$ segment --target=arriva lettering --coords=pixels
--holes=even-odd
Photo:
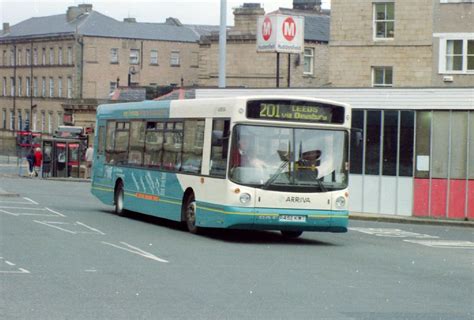
[[[289,195],[286,199],[286,202],[297,203],[311,203],[311,201],[309,197],[289,197]]]

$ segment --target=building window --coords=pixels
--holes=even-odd
[[[25,62],[25,64],[29,66],[30,64],[31,66],[31,53],[30,49],[26,49]]]
[[[67,80],[67,98],[72,98],[72,78],[68,77]]]
[[[15,60],[15,52],[12,48],[10,51],[10,66],[14,66]]]
[[[59,47],[58,50],[58,64],[61,65],[63,64],[63,52],[62,47]]]
[[[51,77],[49,79],[49,97],[54,97],[54,79],[55,78]]]
[[[48,133],[51,134],[52,134],[53,130],[52,131],[53,126],[52,119],[52,112],[49,112],[48,115]]]
[[[139,64],[139,60],[140,50],[138,49],[130,49],[129,63],[132,64]]]
[[[73,63],[73,56],[72,47],[68,47],[67,50],[67,63],[70,65],[74,64]]]
[[[42,48],[42,65],[46,65],[46,48]]]
[[[10,110],[10,130],[13,130],[14,128],[14,114],[13,110]]]
[[[7,59],[8,61],[7,55],[7,51],[5,50],[3,50],[2,61],[2,65],[5,66],[7,65]]]
[[[62,77],[59,77],[58,80],[58,97],[61,97],[59,98],[63,97],[63,88]]]
[[[393,85],[393,71],[392,67],[373,67],[372,70],[372,86],[375,87],[392,87]]]
[[[18,113],[17,120],[17,129],[21,131],[22,129],[23,131],[22,118],[22,114],[21,110],[18,110],[17,115]]]
[[[110,63],[113,64],[118,64],[119,62],[119,55],[118,48],[112,48],[110,51]]]
[[[172,51],[171,54],[170,61],[170,65],[173,66],[180,66],[180,52],[178,51]]]
[[[7,114],[6,109],[3,109],[2,112],[2,128],[5,129],[6,129],[7,121],[6,116],[7,118]]]
[[[30,120],[30,112],[29,110],[25,110],[25,123],[24,130],[30,130],[30,125],[31,127]]]
[[[117,83],[115,82],[110,82],[109,87],[109,95],[112,95],[117,87]]]
[[[35,131],[37,130],[37,114],[36,109],[33,113],[32,126],[32,130]]]
[[[440,44],[440,56],[439,67],[440,73],[474,73],[474,39],[472,39],[472,34],[467,37],[469,38],[451,39],[442,38]]]
[[[17,55],[17,65],[20,66],[22,65],[22,51],[23,50],[19,49]]]
[[[62,125],[62,114],[61,112],[57,112],[57,126],[60,127],[58,126]]]
[[[22,95],[22,77],[19,77],[18,80],[18,97],[21,97]]]
[[[394,25],[395,21],[394,14],[394,3],[374,3],[374,39],[387,39],[394,38]]]
[[[45,111],[42,111],[41,114],[41,132],[44,132],[45,130],[46,124],[46,120]]]
[[[30,97],[31,85],[31,79],[30,77],[26,77],[26,96],[29,97]]]
[[[151,50],[150,53],[150,64],[153,65],[158,65],[158,51],[156,50]]]
[[[38,96],[38,81],[37,77],[34,77],[33,80],[33,96],[36,97]]]
[[[38,63],[38,52],[37,48],[34,48],[33,51],[33,64],[36,66]]]
[[[314,64],[314,48],[305,48],[304,51],[304,74],[308,74],[311,75],[313,74]]]
[[[6,96],[7,94],[7,78],[5,77],[3,77],[2,86],[2,96]]]
[[[15,94],[15,78],[11,77],[10,80],[10,96],[12,96],[12,98]]]
[[[52,65],[54,65],[54,48],[50,48],[49,60],[49,64]]]
[[[42,91],[41,96],[44,97],[46,96],[46,79],[44,76],[42,79]]]

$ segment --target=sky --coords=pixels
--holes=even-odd
[[[0,30],[3,23],[7,22],[13,25],[32,17],[37,17],[60,14],[65,14],[68,7],[77,5],[83,3],[89,3],[93,4],[93,9],[101,13],[120,21],[128,17],[133,17],[137,19],[137,22],[164,22],[167,17],[173,17],[178,18],[183,24],[198,24],[219,25],[220,21],[220,4],[221,0],[0,0]],[[261,3],[266,12],[271,12],[281,7],[288,8],[292,8],[292,0],[227,0],[227,25],[233,25],[233,18],[232,9],[241,6],[244,2],[249,3]],[[330,8],[330,0],[323,0],[323,8],[327,9]]]

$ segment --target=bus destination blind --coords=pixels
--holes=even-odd
[[[277,100],[271,100],[265,101],[262,100],[258,101],[249,101],[247,105],[247,117],[253,119],[302,122],[323,123],[335,123],[340,124],[344,123],[344,107],[307,101],[291,101],[287,100],[283,101]]]

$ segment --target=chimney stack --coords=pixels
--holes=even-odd
[[[66,14],[67,18],[67,22],[70,22],[74,20],[80,16],[84,14],[88,14],[88,13],[92,12],[92,4],[79,4],[76,8],[76,6],[69,6]]]
[[[11,29],[10,31],[10,27],[9,23],[3,23],[3,27],[2,34],[5,35],[9,33],[10,33]]]
[[[321,8],[322,2],[321,0],[293,0],[293,9],[297,10],[301,10],[312,11],[321,12]]]
[[[241,7],[234,9],[234,28],[233,30],[242,32],[244,34],[252,33],[256,33],[257,27],[257,23],[258,17],[264,15],[265,13],[264,9],[261,7],[260,3],[244,3]]]

